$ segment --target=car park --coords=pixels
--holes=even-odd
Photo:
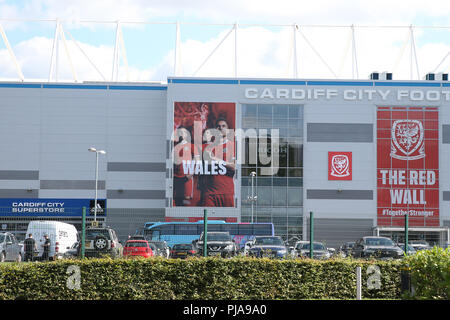
[[[331,256],[331,254],[322,242],[313,242],[313,257],[311,258],[317,259],[329,259]],[[306,242],[308,243],[303,243],[300,248],[300,250],[298,254],[298,257],[310,258],[311,257],[310,252],[311,245],[310,242]]]
[[[0,233],[0,262],[11,261],[21,262],[23,260],[22,247],[17,240],[13,234],[8,232]]]
[[[86,229],[85,253],[85,257],[96,257],[109,256],[113,258],[121,257],[123,253],[123,247],[119,241],[117,237],[116,233],[112,228],[108,227],[92,227]]]
[[[155,253],[154,251],[146,240],[128,240],[125,244],[124,248],[123,249],[123,255],[125,258],[136,257],[142,257],[147,258],[152,257],[156,254]]]
[[[250,244],[250,248],[248,251],[248,256],[255,257],[283,258],[287,257],[289,253],[288,247],[285,244],[281,237],[277,236],[256,236]]]
[[[390,259],[398,259],[404,257],[404,251],[397,246],[390,238],[384,237],[370,236],[366,236],[356,241],[353,251],[353,257],[358,258],[367,258]]]
[[[237,255],[239,251],[239,249],[234,239],[230,236],[229,232],[207,232],[207,239],[206,237],[207,245],[207,256],[220,256],[224,258],[227,257],[233,257]],[[204,237],[204,233],[202,232],[199,239],[193,241],[194,246],[195,245],[199,255],[203,256]]]
[[[191,243],[187,243],[189,244],[174,244],[170,251],[170,258],[179,258],[183,259],[194,256],[198,253],[197,252],[195,245]]]

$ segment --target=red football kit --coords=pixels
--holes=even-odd
[[[208,179],[207,183],[205,184],[204,201],[204,207],[234,207],[234,170],[230,168],[226,167],[226,174],[211,174]],[[233,141],[226,141],[219,146],[215,146],[212,150],[212,155],[226,162],[235,162],[235,146]],[[222,157],[218,156],[221,152]],[[204,148],[209,145],[204,145]]]
[[[197,150],[193,144],[183,141],[175,146],[174,155],[175,162],[174,165],[174,184],[173,188],[174,206],[196,206],[201,198],[197,188],[198,177],[194,176],[189,178],[188,173],[184,171],[183,161],[193,161],[194,157],[198,155]]]

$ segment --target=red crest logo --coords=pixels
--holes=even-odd
[[[352,180],[352,152],[328,152],[328,180]]]

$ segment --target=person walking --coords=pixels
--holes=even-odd
[[[44,236],[44,244],[42,246],[44,249],[42,256],[42,261],[48,261],[49,259],[49,254],[50,250],[51,242],[47,234],[45,235]]]
[[[25,261],[25,262],[32,261],[33,261],[34,252],[37,251],[37,248],[35,240],[32,238],[32,234],[31,233],[27,236],[29,236],[24,242]]]

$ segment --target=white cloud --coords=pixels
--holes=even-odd
[[[353,78],[358,70],[359,79],[366,79],[372,71],[394,71],[394,79],[404,79],[417,78],[415,60],[411,66],[408,28],[370,28],[362,26],[389,25],[407,26],[415,22],[428,25],[448,23],[447,0],[431,0],[427,1],[411,0],[406,3],[400,1],[380,0],[375,2],[322,0],[314,1],[265,0],[193,1],[174,0],[168,1],[125,0],[113,4],[108,0],[69,0],[65,1],[49,0],[32,0],[16,2],[6,0],[0,0],[0,17],[63,19],[67,28],[76,28],[83,31],[79,24],[79,20],[91,19],[95,20],[166,21],[242,23],[238,30],[238,51],[237,68],[239,77],[252,77],[289,78],[294,76],[293,41],[292,27],[249,26],[244,23],[284,24],[299,23],[301,33],[297,33],[297,50],[298,78]],[[49,34],[43,36],[33,36],[26,40],[12,41],[13,48],[26,79],[47,78],[49,73],[51,51],[53,40]],[[442,28],[439,36],[426,29],[414,28],[420,77],[436,68],[450,50],[449,28]],[[192,76],[229,30],[225,30],[216,36],[202,41],[191,38],[183,41],[181,49],[182,76]],[[233,32],[195,75],[202,76],[234,77],[234,36]],[[173,75],[174,49],[167,46],[165,57],[151,66],[143,67],[133,60],[129,60],[129,80],[134,81],[165,80],[169,75]],[[97,29],[91,25],[89,31],[89,43],[79,43],[107,80],[111,79],[113,50],[112,43],[105,44],[105,38],[95,39]],[[78,79],[98,81],[103,79],[70,39],[68,43]],[[9,56],[0,39],[0,78],[17,78],[17,74]],[[61,42],[59,58],[59,79],[74,80],[63,46]],[[355,30],[357,65],[352,65],[351,28],[352,23],[356,25]],[[449,56],[436,71],[448,72],[450,68]],[[21,24],[0,21],[8,32]],[[306,25],[321,25],[325,24],[347,26],[338,28],[308,27]],[[122,63],[119,74],[119,81],[126,81],[126,70]],[[133,57],[130,53],[139,52],[140,47],[126,47],[128,57]],[[168,25],[168,37],[173,37],[173,25]],[[108,24],[112,35],[114,24]],[[23,28],[24,35],[31,29]],[[182,23],[181,34],[185,30]],[[144,41],[153,41],[150,37]]]

